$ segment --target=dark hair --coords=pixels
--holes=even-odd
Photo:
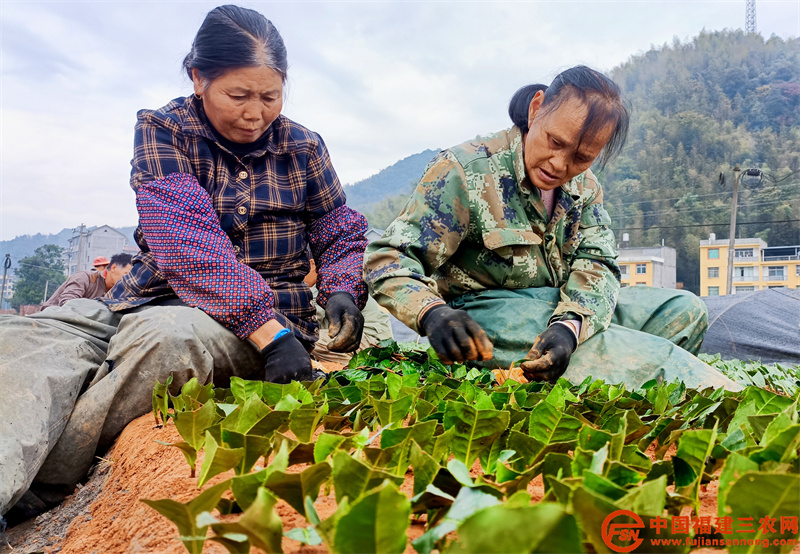
[[[514,125],[521,129],[523,133],[527,133],[529,129],[528,124],[528,117],[530,104],[537,92],[541,91],[545,91],[548,87],[542,84],[533,84],[524,86],[516,91],[509,102],[508,113],[511,120]]]
[[[120,253],[111,257],[109,263],[108,267],[115,265],[119,268],[123,268],[129,265],[132,265],[132,257],[130,254]]]
[[[609,124],[613,124],[613,131],[597,160],[598,164],[603,167],[617,156],[624,146],[627,138],[630,117],[627,102],[622,98],[620,89],[613,81],[604,75],[588,67],[580,65],[566,70],[558,75],[544,92],[545,96],[541,111],[542,115],[553,111],[573,97],[588,106],[588,112],[581,133],[578,146],[586,139],[590,139]],[[521,105],[525,99],[524,91],[529,87],[524,87],[514,94],[509,107],[509,114],[514,124],[527,133],[529,99],[523,113]],[[530,100],[536,92],[541,85],[528,85],[531,87]],[[520,125],[519,117],[524,117],[524,127]]]
[[[284,83],[287,75],[287,53],[283,40],[274,25],[261,14],[253,10],[225,4],[210,11],[203,22],[193,42],[191,50],[182,63],[191,80],[193,69],[197,69],[200,77],[208,83],[221,76],[231,69],[246,67],[268,67],[280,75]]]

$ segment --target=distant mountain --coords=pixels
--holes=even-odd
[[[353,184],[345,186],[348,206],[363,212],[368,212],[384,199],[400,195],[409,195],[422,175],[425,167],[438,152],[438,150],[428,150],[409,156],[382,170],[373,176]]]
[[[36,249],[46,244],[54,244],[63,248],[67,248],[69,244],[69,240],[73,233],[73,229],[69,228],[65,228],[56,234],[44,234],[38,233],[34,235],[21,235],[6,241],[0,241],[0,262],[5,258],[6,253],[10,254],[12,262],[11,269],[16,268],[19,260],[25,257],[33,255]],[[115,229],[126,236],[129,245],[134,245],[133,234],[135,227],[120,227]]]

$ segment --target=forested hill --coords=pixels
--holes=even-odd
[[[631,245],[646,246],[664,243],[678,250],[677,280],[696,293],[699,288],[699,241],[714,232],[718,239],[728,239],[734,165],[759,168],[766,174],[760,187],[740,185],[737,237],[761,237],[771,246],[800,244],[800,60],[800,42],[773,37],[767,40],[758,35],[727,31],[701,34],[689,43],[676,42],[634,57],[611,73],[633,106],[632,122],[628,143],[622,155],[600,176],[605,186],[605,201],[619,239],[624,231],[629,233]],[[720,172],[725,175],[725,184],[720,184]]]
[[[384,228],[398,213],[421,177],[425,167],[438,152],[437,150],[426,150],[420,153],[409,156],[382,170],[378,173],[366,179],[345,187],[348,205],[364,213],[373,227]]]

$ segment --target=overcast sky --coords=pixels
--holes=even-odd
[[[655,45],[689,40],[700,32],[744,27],[746,1],[631,1],[559,0],[527,2],[240,2],[242,6],[258,9],[278,27],[288,48],[290,68],[284,114],[323,135],[342,183],[353,183],[425,148],[445,148],[480,134],[509,127],[505,107],[515,89],[530,82],[548,82],[561,70],[580,63],[607,71]],[[0,241],[22,234],[51,233],[81,224],[124,226],[137,223],[133,192],[128,186],[136,110],[161,107],[173,98],[191,93],[190,83],[179,67],[203,18],[219,2],[45,2],[0,0]],[[800,33],[800,3],[796,0],[757,0],[757,27],[762,36],[797,37]]]

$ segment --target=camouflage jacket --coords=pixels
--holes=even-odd
[[[430,305],[466,293],[499,288],[561,287],[561,300],[551,318],[551,322],[568,313],[580,315],[582,321],[580,342],[607,328],[612,318],[620,285],[614,234],[609,228],[610,219],[602,204],[602,190],[591,170],[579,175],[561,187],[550,219],[538,191],[527,178],[523,161],[523,144],[520,129],[513,127],[506,131],[477,138],[440,153],[428,166],[422,178],[402,212],[387,228],[382,238],[370,244],[365,254],[365,279],[375,299],[409,327],[418,331],[418,316]]]

